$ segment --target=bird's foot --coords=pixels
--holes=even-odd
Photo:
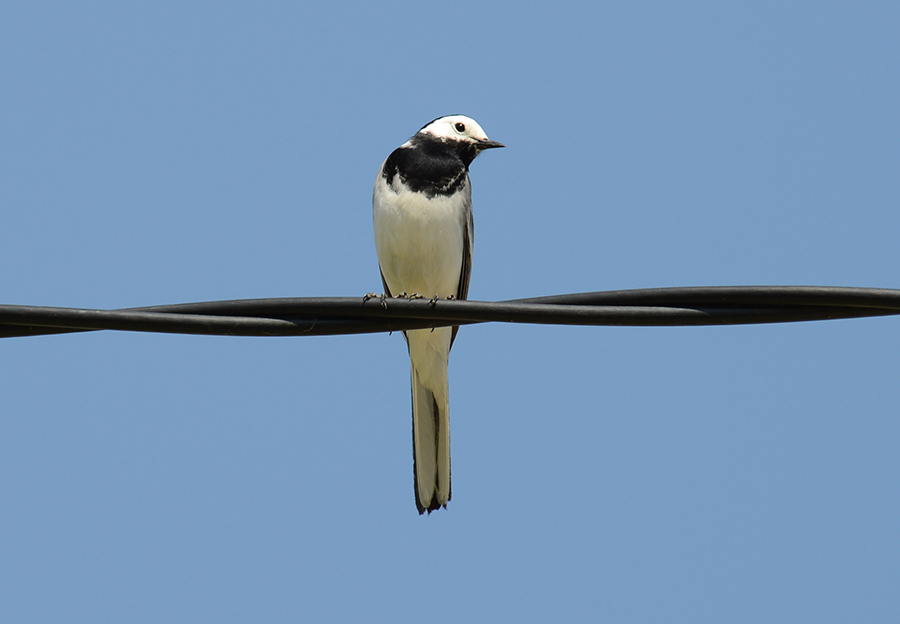
[[[384,292],[380,295],[370,292],[364,295],[363,301],[364,303],[372,299],[379,299],[380,304],[383,308],[387,308],[386,300],[387,296]]]

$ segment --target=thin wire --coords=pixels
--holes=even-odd
[[[312,336],[373,333],[487,322],[500,322],[600,326],[683,326],[776,323],[894,315],[900,314],[900,290],[836,287],[779,286],[726,286],[643,289],[580,293],[496,302],[413,299],[388,299],[355,297],[255,299],[192,303],[112,310],[0,305],[0,338],[105,330],[236,336]]]

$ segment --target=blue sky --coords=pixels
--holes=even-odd
[[[420,518],[413,502],[408,359],[400,335],[263,339],[102,332],[0,341],[0,618],[12,622],[474,621],[895,622],[900,614],[900,370],[895,317],[771,326],[695,328],[597,328],[485,325],[463,328],[450,355],[453,497],[448,509]],[[467,113],[508,148],[485,153],[472,166],[476,231],[470,298],[492,300],[585,291],[663,286],[778,284],[898,287],[900,8],[890,2],[664,3],[330,3],[8,3],[0,8],[0,299],[2,303],[107,308],[251,297],[358,295],[381,288],[372,236],[371,189],[380,161],[425,123],[442,114]]]

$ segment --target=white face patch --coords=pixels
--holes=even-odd
[[[434,121],[422,129],[421,132],[430,134],[437,137],[459,140],[487,140],[488,138],[484,131],[476,121],[468,117],[461,115],[453,115],[440,118]]]

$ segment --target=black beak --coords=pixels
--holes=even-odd
[[[477,141],[477,149],[482,150],[492,148],[499,148],[506,147],[504,144],[494,141],[486,139],[482,139]]]

